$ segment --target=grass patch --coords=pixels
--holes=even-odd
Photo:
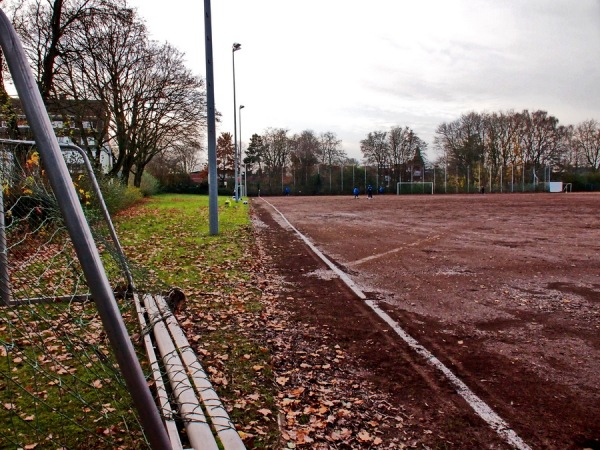
[[[238,429],[244,432],[249,448],[277,448],[279,438],[271,355],[265,343],[262,293],[256,274],[261,269],[253,252],[254,241],[247,206],[240,203],[225,204],[225,198],[219,198],[219,235],[210,237],[208,225],[208,198],[189,195],[161,195],[147,200],[122,212],[114,219],[121,242],[128,256],[135,263],[134,276],[138,289],[149,279],[159,280],[152,286],[179,286],[187,295],[187,308],[177,316],[189,340]],[[0,448],[148,448],[147,443],[93,303],[52,302],[0,308],[0,421],[5,425],[0,432]],[[77,264],[71,267],[72,251],[53,242],[54,247],[44,242],[31,250],[39,260],[27,266],[29,271],[15,281],[13,293],[25,298],[32,298],[45,289],[53,295],[87,291]],[[120,301],[125,322],[131,334],[139,333],[135,312],[131,308],[131,302]],[[102,258],[110,272],[117,272],[116,264],[103,253]],[[37,278],[39,286],[31,290],[31,277]],[[145,355],[140,355],[146,371]]]
[[[262,325],[261,291],[255,274],[258,268],[253,249],[253,238],[247,205],[232,203],[227,207],[224,197],[219,198],[219,235],[209,236],[208,196],[163,194],[155,197],[121,214],[116,220],[119,235],[128,257],[149,270],[168,285],[180,287],[187,295],[187,308],[178,316],[181,325],[238,429],[252,435],[252,448],[275,448],[279,438],[276,414],[274,381],[270,363],[271,355],[261,339]]]
[[[129,448],[147,448],[147,443],[143,436],[128,393],[98,319],[95,306],[91,303],[60,303],[30,304],[0,309],[1,322],[0,333],[0,420],[4,425],[0,431],[0,448],[116,448],[122,446]]]

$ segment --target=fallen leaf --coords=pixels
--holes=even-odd
[[[279,385],[284,386],[285,386],[288,381],[289,381],[289,377],[279,377],[275,379],[277,380],[276,381]]]
[[[371,435],[366,431],[362,430],[364,431],[359,432],[358,436],[358,440],[362,442],[370,442],[372,439]]]

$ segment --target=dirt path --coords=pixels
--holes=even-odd
[[[303,233],[340,267],[402,327],[445,364],[514,429],[531,448],[565,449],[600,448],[600,286],[599,195],[522,195],[477,196],[377,197],[373,200],[332,197],[267,198]],[[442,375],[411,350],[311,253],[263,200],[255,199],[252,203],[260,245],[270,255],[272,268],[282,279],[287,290],[279,305],[291,315],[302,335],[284,344],[334,349],[344,352],[345,358],[334,365],[339,372],[337,387],[359,398],[374,399],[367,412],[378,415],[377,426],[364,426],[370,440],[350,439],[335,441],[335,427],[324,426],[321,439],[313,432],[310,438],[327,445],[345,442],[346,448],[368,448],[379,437],[381,448],[424,445],[433,448],[511,448],[476,415]],[[361,414],[356,415],[352,429],[360,429]],[[280,370],[294,372],[282,358]]]

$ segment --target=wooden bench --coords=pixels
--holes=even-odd
[[[238,450],[246,449],[241,439],[189,343],[163,297],[159,295],[144,294],[139,296],[135,293],[134,298],[139,319],[144,331],[143,339],[150,363],[158,398],[159,407],[172,443],[173,450],[183,450],[175,414],[180,418],[184,425],[190,443],[195,450],[219,450],[219,445],[226,450]],[[166,383],[170,386],[172,394],[169,398]],[[164,369],[164,378],[159,363],[159,357]]]

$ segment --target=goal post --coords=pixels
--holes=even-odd
[[[397,195],[414,194],[433,194],[434,192],[433,182],[397,182]]]

